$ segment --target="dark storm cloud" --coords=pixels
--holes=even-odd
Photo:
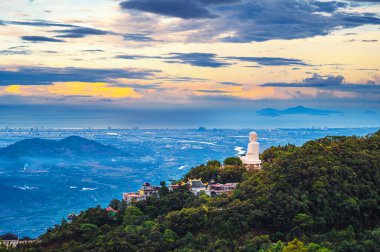
[[[267,83],[260,85],[263,87],[272,87],[303,88],[315,88],[324,90],[347,91],[359,93],[365,93],[380,94],[380,84],[356,84],[344,83],[344,76],[322,76],[315,73],[312,77],[304,79],[302,82],[296,83]]]
[[[105,35],[114,34],[114,33],[107,31],[92,28],[84,27],[78,27],[74,28],[65,30],[55,30],[50,32],[60,33],[62,34],[55,37],[64,38],[82,38],[91,35]]]
[[[65,42],[64,40],[52,38],[47,37],[43,36],[22,36],[21,39],[25,41],[33,42],[37,43],[48,42]]]
[[[10,71],[6,69],[0,69],[0,86],[16,84],[23,85],[48,85],[57,82],[72,82],[76,81],[83,82],[112,82],[113,79],[121,78],[134,79],[146,79],[154,76],[155,73],[160,71],[150,70],[120,69],[100,69],[78,68],[71,67],[63,68],[41,67],[21,67],[14,71]]]

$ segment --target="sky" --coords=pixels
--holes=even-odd
[[[379,127],[380,121],[380,0],[125,0],[69,0],[59,1],[37,0],[0,0],[0,127],[105,127],[188,128],[201,126],[215,128],[344,127]]]

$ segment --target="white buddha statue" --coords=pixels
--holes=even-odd
[[[247,148],[246,156],[242,156],[241,159],[244,165],[250,170],[254,170],[261,169],[261,161],[259,157],[260,150],[259,148],[259,144],[257,141],[257,133],[255,132],[250,132],[249,137],[250,141]]]

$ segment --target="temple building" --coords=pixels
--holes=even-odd
[[[134,192],[130,193],[123,193],[123,200],[128,204],[129,204],[145,200],[149,197],[154,196],[160,196],[158,195],[159,189],[161,187],[153,186],[147,182],[145,182],[137,193]]]
[[[187,183],[189,186],[190,190],[193,194],[197,196],[199,195],[201,191],[206,191],[207,186],[199,179],[189,179]]]
[[[259,143],[257,141],[258,137],[256,132],[250,132],[249,137],[250,142],[249,143],[247,149],[246,155],[241,157],[240,158],[247,169],[247,170],[251,171],[260,170],[261,168],[261,161],[259,157],[260,151]]]

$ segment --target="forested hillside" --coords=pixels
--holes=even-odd
[[[237,158],[230,158],[225,161],[223,170],[219,161],[211,161],[206,164],[194,168],[183,178],[201,178],[205,182],[212,180],[219,182],[241,182],[232,196],[225,195],[213,198],[203,195],[195,197],[184,186],[170,193],[163,182],[159,198],[153,197],[129,207],[117,200],[111,201],[111,206],[119,211],[116,216],[111,216],[103,209],[96,207],[83,212],[71,223],[64,221],[40,237],[40,242],[32,246],[19,247],[17,251],[208,251],[379,251],[380,245],[380,131],[366,137],[327,137],[314,141],[310,141],[299,147],[290,145],[279,147],[272,147],[263,152],[263,170],[253,173],[247,173]]]

